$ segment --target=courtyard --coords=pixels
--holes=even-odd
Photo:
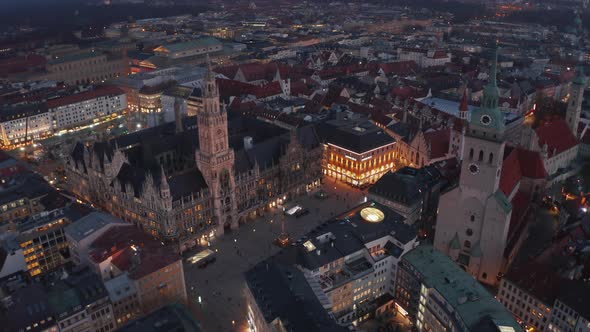
[[[299,197],[285,204],[287,206],[296,203],[309,210],[309,213],[299,218],[283,215],[282,207],[274,208],[264,216],[243,225],[238,229],[212,241],[210,249],[215,252],[216,261],[203,268],[184,262],[185,278],[191,310],[199,321],[204,331],[247,331],[246,308],[243,292],[245,284],[243,273],[255,264],[280,250],[273,242],[284,230],[295,240],[318,225],[335,215],[345,211],[363,201],[365,196],[363,191],[328,180],[322,189],[328,193],[327,198],[320,199],[312,195]]]

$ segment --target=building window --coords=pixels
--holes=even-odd
[[[469,158],[472,159],[473,159],[474,153],[473,147],[472,149],[471,147],[469,154]]]
[[[489,156],[489,161],[488,161],[491,165],[493,161],[493,153],[490,153]]]
[[[485,273],[482,273],[482,279],[486,279],[487,277],[487,273],[483,272]]]
[[[464,242],[464,247],[467,248],[471,248],[471,242],[467,240]]]
[[[482,160],[483,162],[484,154],[483,150],[480,150],[478,160],[479,161],[481,162]]]
[[[466,230],[467,237],[468,236],[472,236],[473,234],[473,230],[469,228]]]
[[[470,216],[470,221],[473,222],[475,221],[475,216],[473,215]]]

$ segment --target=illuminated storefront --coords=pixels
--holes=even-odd
[[[386,173],[396,167],[394,151],[395,151],[395,141],[387,144],[364,152],[358,153],[330,143],[324,145],[324,153],[322,165],[322,170],[324,175],[334,179],[354,186],[361,187],[374,183]]]

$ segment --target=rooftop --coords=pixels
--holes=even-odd
[[[48,63],[49,65],[53,65],[70,62],[72,61],[76,61],[97,57],[103,56],[105,55],[99,52],[90,51],[88,52],[87,52],[72,54],[67,55],[58,57],[54,59],[49,60]]]
[[[433,288],[457,311],[458,315],[469,329],[474,331],[483,317],[489,316],[498,327],[510,327],[515,331],[521,331],[522,329],[510,312],[470,275],[463,270],[447,256],[436,250],[430,245],[422,245],[408,252],[402,259],[414,267],[421,274],[422,282],[428,287]]]
[[[329,315],[317,298],[302,272],[293,265],[280,263],[278,259],[272,257],[257,264],[245,273],[246,282],[260,309],[265,319],[269,323],[278,318],[287,331],[327,332],[348,331],[343,327],[338,325]]]
[[[163,246],[157,241],[145,233],[131,225],[120,225],[122,226],[113,227],[97,238],[90,246],[91,250],[90,255],[95,262],[102,262],[111,256],[112,259],[111,263],[117,267],[120,271],[127,271],[130,278],[136,280],[140,279],[150,274],[174,263],[182,259],[172,248]]]
[[[126,224],[125,222],[109,214],[101,212],[92,212],[86,216],[67,226],[65,230],[66,235],[70,237],[76,241],[79,241],[99,230],[105,226],[111,224]]]
[[[163,45],[155,50],[157,51],[162,48],[162,51],[166,50],[170,52],[179,52],[189,50],[196,48],[208,47],[213,46],[221,45],[221,42],[214,38],[209,37],[200,38],[195,40],[184,42]]]
[[[173,304],[161,308],[153,312],[118,329],[119,332],[160,332],[183,331],[199,332],[201,329],[198,323],[186,307],[180,304]]]
[[[311,270],[321,266],[365,248],[365,244],[382,237],[388,236],[404,245],[417,237],[417,229],[405,223],[403,217],[387,207],[375,202],[370,201],[356,207],[351,210],[320,225],[305,235],[306,243],[301,243],[297,246],[299,263]],[[369,207],[380,212],[376,220],[383,219],[377,222],[370,218],[366,219],[360,214]],[[328,240],[325,239],[326,235],[330,235]],[[309,247],[308,242],[314,245]]]
[[[381,147],[395,143],[395,139],[381,130],[367,119],[358,120],[339,119],[329,121],[318,125],[318,134],[323,142],[327,144],[331,144],[351,151],[359,154]]]
[[[418,203],[431,188],[440,182],[442,176],[438,170],[432,166],[427,166],[420,169],[405,167],[395,172],[388,172],[377,181],[369,190],[370,194],[378,195],[390,200],[407,205],[412,205]]]

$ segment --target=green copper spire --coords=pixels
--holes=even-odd
[[[461,247],[457,232],[454,236],[450,243],[450,249],[454,249],[456,250],[461,248]]]
[[[497,68],[498,48],[496,48],[492,57],[488,84],[485,86],[481,100],[481,107],[473,112],[472,113],[470,124],[470,129],[477,129],[472,131],[470,135],[480,136],[485,139],[489,139],[498,140],[502,139],[503,134],[505,127],[505,122],[503,113],[499,110],[499,90],[497,84]]]
[[[483,94],[482,103],[482,107],[489,109],[494,109],[498,107],[499,93],[497,85],[497,63],[498,51],[497,47],[494,51],[493,57],[491,65],[488,84],[485,86]]]

